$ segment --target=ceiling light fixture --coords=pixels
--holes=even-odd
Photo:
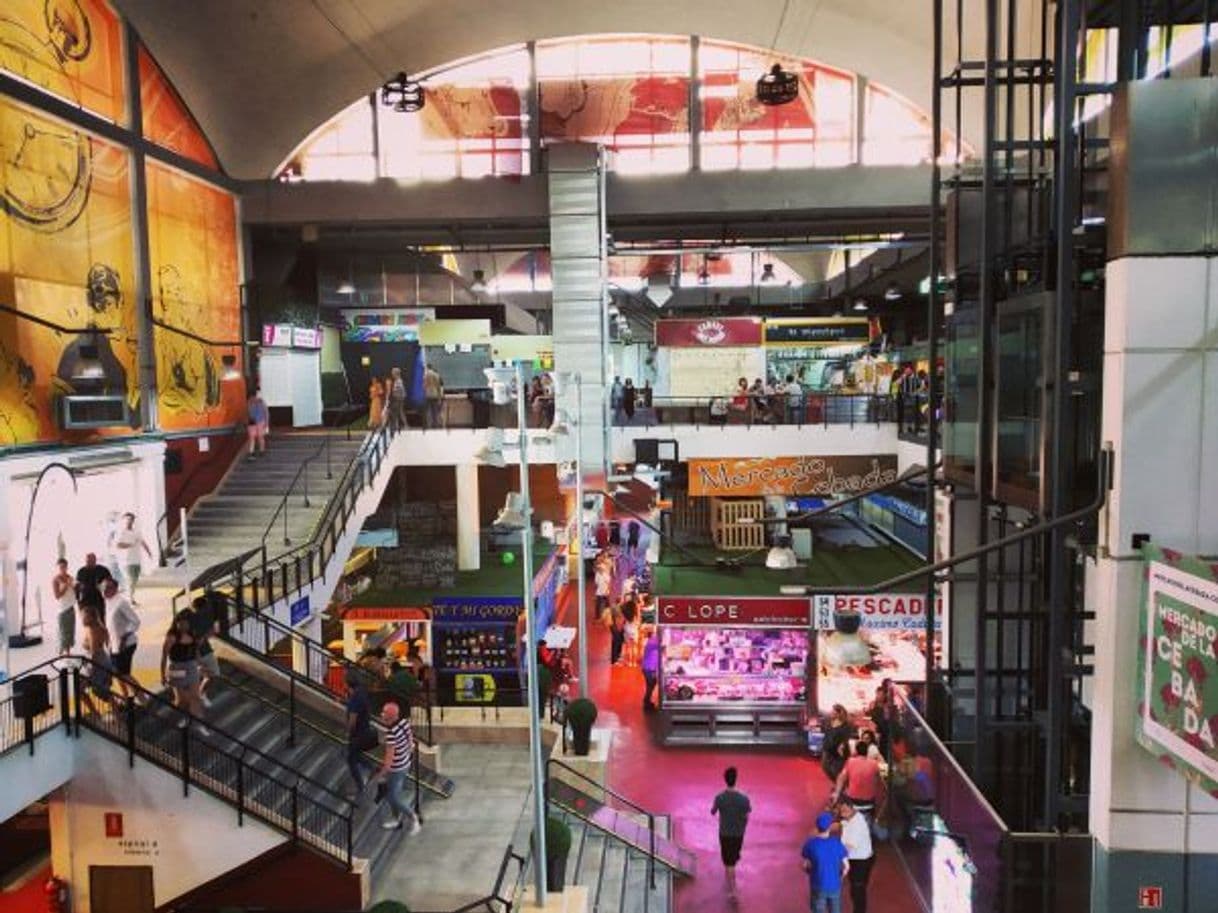
[[[756,100],[765,106],[782,106],[797,99],[799,92],[799,81],[796,73],[785,70],[780,63],[775,63],[768,72],[758,79],[756,86]]]
[[[423,85],[417,81],[411,81],[405,72],[399,72],[395,77],[385,83],[381,89],[381,103],[399,113],[413,113],[421,110],[425,105],[425,95]]]
[[[854,302],[853,309],[856,312],[864,312],[868,310],[868,304],[865,299],[859,298]]]
[[[481,294],[487,292],[487,286],[485,280],[485,272],[481,269],[475,269],[473,272],[473,281],[469,289],[476,294]]]
[[[669,277],[664,274],[658,274],[647,277],[645,295],[656,307],[661,308],[671,299],[673,292]]]
[[[760,277],[760,282],[765,283],[770,283],[776,281],[777,278],[774,271],[774,267],[773,263],[765,263],[763,266],[762,273]]]
[[[88,342],[82,341],[77,348],[76,361],[71,374],[71,380],[78,382],[104,380],[106,376],[105,368],[100,359],[100,348],[97,342],[96,336],[91,336]]]
[[[884,299],[890,302],[902,299],[903,294],[899,287],[894,283],[889,283],[884,293]]]

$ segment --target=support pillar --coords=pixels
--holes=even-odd
[[[1115,445],[1115,482],[1108,510],[1101,516],[1098,559],[1086,586],[1096,617],[1089,826],[1096,839],[1091,910],[1095,913],[1133,913],[1145,886],[1162,890],[1162,909],[1190,913],[1212,909],[1218,886],[1218,801],[1193,785],[1135,742],[1136,684],[1131,680],[1138,649],[1143,563],[1132,537],[1142,533],[1161,546],[1186,553],[1218,556],[1218,343],[1218,244],[1212,232],[1212,201],[1218,185],[1212,162],[1218,143],[1218,87],[1210,80],[1169,80],[1123,85],[1114,101],[1109,252],[1106,286],[1102,437]]]
[[[478,464],[465,463],[455,465],[456,481],[457,546],[457,566],[459,571],[475,571],[480,569],[480,509],[478,479]]]

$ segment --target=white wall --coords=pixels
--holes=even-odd
[[[23,746],[13,749],[0,758],[0,822],[6,821],[27,806],[43,798],[68,781],[73,776],[76,741],[61,727],[37,737],[34,756]]]
[[[155,900],[158,907],[287,841],[286,837],[247,816],[243,826],[238,827],[236,810],[194,787],[184,798],[181,779],[137,757],[134,768],[129,767],[125,752],[88,732],[75,741],[78,773],[51,802],[52,863],[56,874],[70,883],[75,913],[90,913],[89,866],[152,866]],[[123,814],[123,840],[157,841],[145,856],[121,846],[118,839],[105,837],[104,816],[109,811]]]

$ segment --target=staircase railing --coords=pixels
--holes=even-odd
[[[37,738],[61,725],[70,732],[72,716],[66,678],[62,677],[56,660],[47,660],[25,671],[12,682],[12,696],[0,701],[0,756],[24,744],[31,755],[35,754],[35,743]]]
[[[86,657],[70,656],[49,661],[15,679],[17,683],[36,674],[58,679],[59,713],[51,715],[68,726],[64,711],[71,707],[70,726],[78,736],[82,727],[126,749],[132,762],[138,756],[181,778],[185,797],[194,786],[236,808],[239,825],[247,815],[291,837],[293,841],[352,867],[355,807],[350,800],[239,739],[174,706],[162,696],[136,685],[131,686],[143,708],[96,693],[86,682],[95,665]],[[158,735],[170,734],[167,739],[153,739],[146,730],[150,722]],[[186,722],[183,728],[165,730],[170,720]],[[212,735],[203,736],[195,729],[209,726]],[[232,743],[232,748],[222,747],[220,740]]]
[[[647,857],[648,884],[653,891],[656,887],[655,872],[657,857],[657,845],[656,814],[648,810],[596,780],[555,758],[549,758],[547,762],[545,784],[546,804],[550,804],[551,781],[556,779],[565,780],[569,785],[572,780],[588,785],[580,791],[604,795],[627,807],[631,812],[646,819],[648,836],[648,848],[638,847],[644,851]],[[554,769],[561,771],[564,776],[560,778],[554,778]]]
[[[326,457],[326,479],[332,479],[332,471],[330,441],[330,433],[322,434],[323,440],[317,449],[302,461],[277,506],[268,523],[261,540],[264,549],[278,518],[282,515],[283,529],[283,546],[291,546],[291,541],[288,532],[288,506],[290,497],[295,491],[297,483],[303,479],[303,507],[311,507],[308,491],[308,471],[310,464],[324,452]]]
[[[352,671],[374,685],[371,674],[344,656],[337,655],[324,644],[263,613],[241,608],[230,594],[213,593],[223,601],[217,620],[221,640],[241,652],[271,664],[289,679],[289,710],[293,727],[297,718],[296,701],[296,686],[300,685],[328,700],[340,703],[348,696],[347,674]],[[421,686],[420,691],[410,699],[410,719],[417,740],[427,745],[433,745],[433,693],[429,687]],[[304,672],[297,671],[293,666],[276,663],[272,648],[286,638],[304,652]]]

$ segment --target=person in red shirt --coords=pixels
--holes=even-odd
[[[855,746],[855,755],[849,758],[837,779],[833,802],[840,797],[848,800],[856,807],[873,808],[881,802],[884,787],[883,780],[878,762],[868,757],[868,744],[860,739]]]

